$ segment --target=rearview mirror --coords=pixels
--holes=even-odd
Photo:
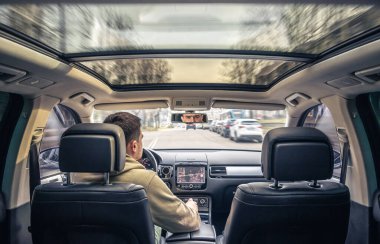
[[[207,123],[207,114],[197,113],[179,113],[177,114],[172,114],[172,122],[175,123]]]

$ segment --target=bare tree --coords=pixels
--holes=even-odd
[[[346,6],[342,7],[329,5],[324,6],[316,5],[308,5],[304,6],[300,5],[294,5],[287,8],[283,13],[281,20],[287,27],[287,34],[293,50],[299,52],[320,53],[329,48],[350,38],[350,36],[344,35],[344,33],[350,31],[349,24],[352,20],[361,15],[369,9],[361,7],[352,7]],[[336,35],[337,31],[341,34]]]
[[[251,10],[247,10],[251,15],[253,19],[245,21],[243,30],[245,39],[231,48],[241,50],[292,51],[299,52],[314,53],[318,54],[340,43],[349,39],[356,34],[380,24],[380,10],[375,8],[369,9],[365,7],[354,7],[346,6],[342,7],[330,5],[290,5],[285,7],[278,7],[272,10],[279,16],[270,16],[268,11]],[[296,66],[299,63],[290,62],[263,60],[229,60],[223,63],[223,69],[222,74],[228,82],[242,84],[267,85]]]

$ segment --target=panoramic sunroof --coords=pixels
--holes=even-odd
[[[120,86],[131,85],[162,84],[168,83],[169,84],[193,83],[202,84],[232,84],[243,85],[266,86],[271,85],[275,80],[301,63],[289,61],[267,60],[245,59],[209,59],[187,58],[174,58],[170,59],[127,59],[83,62],[81,63],[106,79],[112,85]]]
[[[311,54],[319,54],[333,47],[380,25],[380,9],[371,6],[341,5],[245,4],[102,4],[95,5],[81,4],[64,4],[36,5],[26,4],[24,5],[0,5],[0,24],[5,30],[10,28],[28,36],[62,53],[78,53],[103,51],[169,49],[196,50],[245,50],[287,52]]]

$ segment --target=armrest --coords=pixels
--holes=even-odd
[[[172,234],[174,233],[168,233],[166,240],[167,243],[174,242],[185,241],[183,242],[200,241],[211,242],[215,242],[216,238],[216,233],[214,227],[211,225],[202,223],[199,230],[193,232],[187,233],[178,233]]]
[[[215,227],[209,224],[201,224],[201,225],[199,230],[194,232],[190,232],[191,240],[210,241],[215,242],[216,237],[216,233],[214,228]]]
[[[171,233],[169,231],[166,237],[166,242],[170,242],[185,241],[189,241],[191,238],[190,233]]]

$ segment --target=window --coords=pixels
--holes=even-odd
[[[6,111],[7,106],[9,98],[9,94],[0,92],[0,124],[3,121],[4,115]]]
[[[324,133],[328,137],[333,148],[334,154],[334,169],[333,176],[339,178],[341,174],[341,167],[342,167],[340,155],[340,145],[336,130],[335,124],[330,111],[325,105],[321,104],[311,109],[306,116],[303,125],[305,127],[310,127],[318,129]]]
[[[140,118],[142,127],[143,137],[143,146],[147,148],[158,150],[163,149],[204,149],[208,150],[212,149],[223,150],[248,150],[261,151],[262,147],[262,141],[266,133],[270,130],[279,127],[284,127],[286,122],[286,110],[255,110],[233,109],[225,109],[213,108],[207,111],[196,111],[207,115],[208,123],[198,123],[194,125],[184,123],[180,123],[172,120],[172,115],[180,112],[162,108],[160,109],[125,110],[122,112],[128,112],[133,114]],[[103,122],[106,117],[111,114],[123,111],[116,111],[94,110],[91,119],[92,122]]]
[[[261,125],[257,122],[253,121],[241,121],[241,124],[244,125]]]
[[[59,147],[60,139],[65,130],[77,123],[77,119],[75,113],[70,109],[62,105],[56,105],[53,109],[49,116],[44,132],[40,147],[40,153],[39,157],[40,171],[41,179],[43,179],[60,173],[58,163],[59,151]]]
[[[377,179],[378,189],[380,189],[380,152],[379,148],[380,136],[380,92],[376,92],[374,93],[364,94],[357,96],[356,104],[359,114],[364,126],[366,136],[367,136],[374,163]],[[362,132],[359,136],[363,136]],[[368,148],[364,148],[367,152]]]
[[[9,94],[1,92],[0,93],[0,161],[0,184],[1,186],[3,172],[4,168],[6,155],[6,151],[8,150],[9,141],[6,141],[6,136],[4,132],[6,131],[4,118],[6,117],[5,114],[7,110],[9,101]]]
[[[24,104],[22,96],[3,92],[0,92],[0,187],[3,180],[3,175],[8,154],[10,151],[12,138],[17,138],[20,134],[18,132],[16,137],[14,137],[14,132],[22,110]],[[14,152],[14,150],[11,151]]]
[[[159,84],[163,85],[168,84],[206,84],[213,85],[217,84],[222,85],[234,85],[265,86],[270,85],[283,75],[303,63],[299,62],[289,61],[250,59],[209,59],[168,58],[162,59],[127,59],[92,61],[82,62],[82,64],[96,72],[108,81],[111,85],[120,86]],[[188,76],[189,72],[193,75]]]
[[[351,39],[379,26],[379,9],[371,5],[363,5],[335,4],[343,1],[333,1],[329,4],[306,4],[221,3],[215,4],[204,3],[178,4],[133,4],[129,3],[117,4],[109,4],[105,0],[103,4],[84,4],[77,0],[78,4],[18,4],[0,5],[0,23],[63,53],[78,53],[121,50],[162,49],[195,49],[256,50],[260,51],[289,52],[319,54]]]

